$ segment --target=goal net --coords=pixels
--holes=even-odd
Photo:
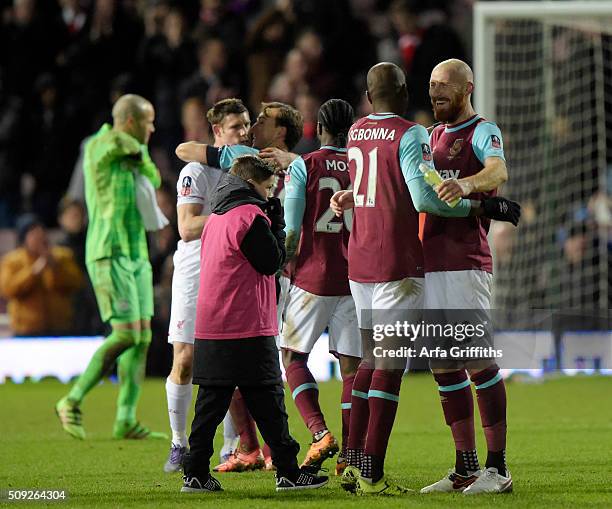
[[[600,313],[608,309],[609,287],[608,250],[610,219],[610,189],[612,181],[612,2],[481,2],[476,5],[474,21],[475,105],[477,112],[499,124],[503,135],[509,178],[501,194],[521,202],[524,211],[519,229],[500,223],[493,224],[490,236],[495,261],[494,302],[497,309],[525,309],[542,308],[559,310],[580,309]]]

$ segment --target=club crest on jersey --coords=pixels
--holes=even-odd
[[[191,192],[192,182],[192,178],[189,176],[185,176],[182,181],[181,188],[181,196],[189,196]]]
[[[289,183],[291,179],[291,172],[289,167],[286,173],[285,172],[284,181],[285,183]]]
[[[461,139],[456,139],[451,147],[450,146],[448,159],[452,159],[456,157],[462,149],[463,139],[459,138]]]
[[[422,155],[422,159],[425,161],[431,161],[432,159],[431,149],[429,145],[430,144],[424,143],[422,145],[421,143]]]
[[[492,136],[491,134],[491,144],[492,148],[500,149],[501,147],[501,141],[499,137],[493,134]]]

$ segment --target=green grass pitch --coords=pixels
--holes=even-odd
[[[15,385],[11,383],[0,385],[0,490],[11,488],[66,489],[70,493],[67,501],[50,504],[54,507],[161,507],[260,508],[447,507],[603,507],[612,507],[612,377],[554,378],[543,383],[507,383],[509,407],[509,465],[514,478],[514,494],[470,498],[459,495],[409,495],[399,498],[361,498],[342,492],[336,477],[323,489],[298,493],[275,494],[272,473],[218,474],[225,491],[219,494],[180,494],[180,475],[166,475],[161,470],[169,447],[165,441],[115,441],[110,438],[117,387],[107,382],[96,388],[86,400],[83,409],[88,439],[80,442],[63,433],[53,412],[53,403],[66,391],[66,386],[53,381]],[[453,463],[454,455],[450,433],[443,420],[435,385],[428,375],[414,375],[404,379],[400,404],[386,462],[387,474],[408,487],[417,489],[440,478]],[[142,422],[157,430],[168,429],[164,384],[163,380],[150,380],[145,383],[139,413]],[[339,401],[341,386],[338,382],[320,384],[321,403],[332,432],[340,436]],[[302,444],[301,459],[306,450],[309,436],[289,397],[287,403],[292,434]],[[43,502],[0,502],[11,507],[44,507]],[[479,453],[483,461],[485,454],[482,433],[477,427]],[[220,444],[218,433],[215,459]]]

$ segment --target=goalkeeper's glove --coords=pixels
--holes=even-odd
[[[492,219],[511,223],[515,226],[518,225],[521,213],[521,207],[519,203],[510,200],[502,197],[493,197],[481,200],[481,206],[484,211],[484,216]]]

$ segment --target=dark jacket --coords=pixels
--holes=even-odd
[[[263,218],[256,219],[240,246],[243,253],[254,268],[262,274],[271,275],[276,273],[282,266],[286,257],[283,213],[278,198],[272,198],[267,201],[261,198],[259,194],[246,182],[240,178],[229,173],[221,177],[211,204],[212,213],[221,215],[238,206],[248,204],[254,204],[260,207],[268,216],[272,223],[269,227]]]

